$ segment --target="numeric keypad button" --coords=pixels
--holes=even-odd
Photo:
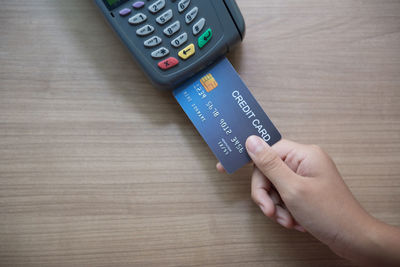
[[[148,24],[140,28],[136,31],[136,34],[139,36],[145,36],[150,34],[155,31],[154,27]]]
[[[137,25],[142,23],[147,20],[147,16],[146,15],[142,13],[139,13],[129,18],[128,22],[133,25]]]
[[[161,25],[165,24],[166,23],[172,19],[173,15],[173,13],[171,9],[169,9],[158,17],[156,18],[156,22]]]
[[[196,35],[200,33],[204,27],[205,25],[205,20],[206,19],[202,18],[197,22],[195,22],[197,23],[193,25],[193,35]]]
[[[175,21],[174,23],[170,25],[166,28],[165,28],[163,32],[165,32],[163,33],[169,37],[172,36],[172,35],[180,30],[180,23],[179,21]]]
[[[195,7],[191,9],[185,16],[185,22],[188,24],[190,24],[196,17],[198,13],[198,7]]]
[[[144,42],[144,46],[150,48],[150,47],[154,47],[160,44],[161,44],[162,40],[161,38],[157,36],[154,36],[150,38]]]
[[[180,47],[183,44],[188,40],[188,35],[185,31],[185,33],[183,33],[177,37],[173,40],[171,41],[171,45],[175,47],[176,48]]]
[[[167,48],[163,47],[160,48],[152,52],[151,55],[153,58],[158,59],[168,55],[169,54],[169,50]]]
[[[190,2],[190,0],[181,0],[178,4],[178,11],[181,13],[189,6]]]
[[[165,0],[158,0],[158,1],[149,6],[148,9],[151,13],[155,14],[157,13],[164,8],[166,4]]]

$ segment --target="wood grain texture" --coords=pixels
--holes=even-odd
[[[250,200],[249,167],[231,176],[215,173],[215,158],[170,94],[156,91],[145,78],[120,42],[113,34],[91,1],[29,0],[12,1],[0,0],[0,266],[170,266],[347,266],[352,264],[337,257],[326,247],[308,235],[286,230],[267,220]],[[247,24],[247,33],[244,43],[228,56],[255,96],[285,137],[299,142],[320,144],[334,158],[347,183],[357,198],[368,211],[385,222],[400,226],[400,0],[302,0],[238,0]]]

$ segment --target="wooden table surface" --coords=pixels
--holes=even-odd
[[[309,235],[283,229],[263,216],[250,199],[250,166],[232,175],[217,174],[215,170],[216,159],[170,93],[160,92],[152,87],[96,9],[92,1],[30,0],[11,1],[0,0],[0,265],[5,266],[242,266],[346,266],[352,264],[334,255],[330,250]],[[400,0],[267,0],[238,0],[247,24],[247,33],[244,43],[228,56],[254,95],[285,137],[299,142],[319,144],[333,157],[351,190],[366,209],[381,220],[400,226]]]

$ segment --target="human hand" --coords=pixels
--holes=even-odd
[[[252,177],[251,195],[256,204],[260,207],[264,214],[287,228],[294,228],[300,231],[306,230],[329,247],[339,255],[345,256],[347,248],[363,241],[358,238],[371,226],[372,218],[360,205],[355,199],[343,180],[331,158],[322,150],[318,147],[313,145],[304,145],[286,140],[282,140],[271,147],[258,137],[252,136],[247,139],[246,148],[255,165]],[[217,163],[217,170],[223,171],[222,165]]]

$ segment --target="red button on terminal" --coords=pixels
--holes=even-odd
[[[175,66],[179,63],[179,60],[173,57],[170,57],[164,60],[159,62],[158,65],[160,69],[165,70],[169,69]]]

